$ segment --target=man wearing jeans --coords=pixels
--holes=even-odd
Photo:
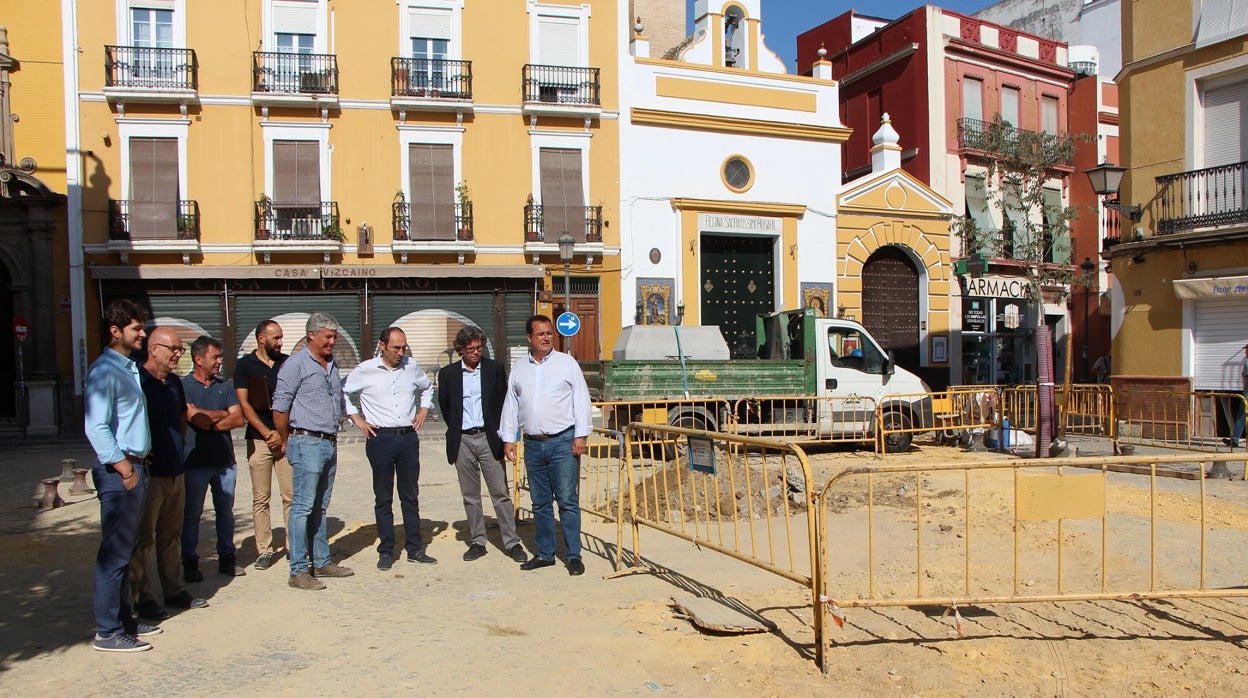
[[[193,342],[191,348],[193,371],[182,378],[190,428],[187,432],[185,485],[186,495],[182,534],[182,560],[186,582],[203,581],[197,549],[205,497],[210,489],[214,513],[219,572],[229,577],[246,574],[236,563],[234,504],[237,479],[236,461],[230,430],[244,424],[242,412],[233,386],[219,377],[222,364],[222,347],[220,341],[203,334]]]
[[[147,312],[133,301],[122,299],[109,302],[102,321],[106,348],[87,373],[84,395],[84,431],[97,458],[92,471],[100,505],[101,539],[95,564],[93,601],[96,629],[93,644],[94,650],[109,652],[136,652],[150,650],[152,646],[138,637],[160,633],[160,628],[137,623],[132,615],[129,582],[129,567],[135,544],[146,491],[148,475],[145,463],[151,444],[146,405],[137,367],[130,354],[142,347]]]
[[[354,571],[331,561],[327,532],[326,510],[330,501],[336,472],[336,439],[344,408],[340,374],[333,356],[339,325],[331,315],[321,312],[310,314],[305,327],[307,340],[305,348],[289,356],[279,372],[272,403],[274,422],[293,471],[292,485],[293,497],[287,529],[290,567],[289,587],[307,590],[322,590],[326,585],[317,578],[352,576]]]
[[[379,355],[362,363],[344,380],[343,391],[347,398],[358,399],[359,407],[349,400],[345,405],[346,413],[366,439],[365,450],[372,470],[375,501],[375,520],[379,539],[377,568],[388,571],[393,565],[395,541],[394,520],[392,505],[396,476],[405,534],[405,548],[409,562],[434,564],[438,561],[427,554],[421,538],[419,507],[419,430],[424,424],[432,404],[433,386],[428,376],[407,353],[408,348],[405,333],[397,327],[388,327],[381,335]]]
[[[570,355],[553,350],[554,333],[552,321],[544,315],[534,315],[525,324],[531,353],[516,363],[510,378],[499,432],[507,461],[515,461],[517,429],[523,432],[525,450],[524,457],[533,506],[537,555],[521,565],[521,569],[532,570],[555,564],[555,521],[552,500],[557,502],[567,550],[566,561],[568,573],[574,577],[586,571],[581,556],[579,498],[579,457],[587,451],[587,439],[592,430],[590,398],[585,380],[579,366]]]

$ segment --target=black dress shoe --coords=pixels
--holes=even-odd
[[[170,614],[153,599],[138,604],[134,607],[134,611],[137,616],[144,620],[157,621],[166,620]]]
[[[536,556],[519,565],[521,569],[527,571],[555,565],[555,560],[546,560]]]
[[[414,555],[410,553],[408,555],[408,561],[414,563],[435,564],[438,562],[436,558],[428,555],[423,551],[422,551]]]
[[[527,554],[523,547],[520,543],[517,543],[507,549],[507,553],[516,563],[525,563],[528,559]]]
[[[487,549],[483,545],[472,543],[468,548],[463,555],[463,560],[468,561],[473,561],[479,559],[487,554]]]
[[[236,577],[239,576],[245,576],[246,572],[242,567],[236,564],[236,557],[233,555],[227,555],[220,558],[218,568],[220,573],[226,576]]]
[[[203,608],[208,606],[208,602],[201,598],[195,597],[185,590],[175,596],[165,599],[166,606],[184,609],[194,609]]]
[[[201,582],[204,578],[202,573],[199,569],[197,561],[189,560],[183,561],[184,571],[184,580],[187,582]]]
[[[379,553],[379,559],[377,563],[377,568],[384,571],[392,569],[393,561],[393,555],[389,553]]]
[[[567,561],[567,569],[570,576],[579,576],[584,574],[585,570],[585,566],[580,558],[573,558]]]

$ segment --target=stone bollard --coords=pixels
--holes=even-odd
[[[86,495],[95,492],[89,486],[86,479],[90,470],[86,469],[79,469],[75,468],[73,471],[73,482],[68,490],[70,495]]]
[[[59,478],[48,478],[41,481],[45,489],[42,497],[37,506],[38,510],[43,511],[64,506],[64,501],[59,494],[58,487],[60,482]]]
[[[1214,462],[1209,470],[1206,474],[1206,479],[1224,479],[1228,480],[1232,479],[1232,474],[1228,467],[1226,462],[1218,461],[1220,462]]]
[[[76,465],[76,459],[63,459],[61,462],[62,471],[59,477],[60,481],[65,482],[73,481],[75,479],[74,472]]]

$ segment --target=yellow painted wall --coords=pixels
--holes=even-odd
[[[212,3],[189,2],[187,46],[197,51],[200,96],[237,97],[239,105],[190,105],[188,115],[188,196],[200,203],[202,243],[249,243],[253,238],[253,203],[264,190],[265,153],[260,109],[243,102],[250,95],[252,51],[262,48],[261,0],[222,0]],[[337,0],[329,3],[331,47],[338,59],[341,108],[329,110],[332,199],[337,201],[348,245],[356,242],[356,227],[365,221],[373,228],[375,243],[391,240],[391,203],[406,174],[400,171],[399,116],[386,106],[390,93],[390,58],[398,54],[399,9],[393,0]],[[529,119],[517,113],[487,113],[464,114],[462,173],[474,205],[474,228],[477,245],[522,245],[523,209],[532,188],[532,151]],[[530,60],[529,17],[523,2],[467,2],[462,13],[462,58],[472,61],[474,104],[519,110],[522,66]],[[600,67],[602,107],[609,117],[591,121],[588,205],[603,204],[604,245],[618,246],[618,130],[615,68],[617,32],[613,2],[594,3],[589,24],[590,66]],[[81,103],[84,146],[96,153],[89,167],[85,243],[101,244],[107,241],[107,199],[121,197],[121,152],[115,106],[95,101]],[[84,3],[80,24],[83,67],[81,85],[88,92],[101,92],[104,82],[104,45],[116,43],[115,3]],[[600,276],[601,346],[613,347],[619,332],[619,257],[596,257],[591,271],[578,256],[573,273]],[[194,260],[205,265],[258,265],[255,253],[210,253]],[[319,122],[322,116],[313,108],[270,108],[270,121]],[[128,103],[127,116],[179,118],[176,106]],[[406,123],[455,127],[455,114],[408,111]],[[533,260],[518,253],[468,256],[468,264],[526,264]],[[585,132],[585,120],[541,117],[537,129]],[[379,253],[371,256],[343,255],[333,259],[345,264],[398,264],[394,255]],[[181,264],[180,256],[131,256],[131,264]],[[320,263],[320,255],[274,255],[273,264]],[[457,263],[453,255],[409,255],[409,263]],[[116,255],[96,255],[97,264],[119,264]],[[379,108],[362,108],[349,103],[362,99]],[[557,259],[542,261],[563,270]]]
[[[6,2],[0,15],[0,22],[8,28],[9,54],[20,62],[19,70],[11,75],[11,109],[19,120],[13,124],[16,160],[32,156],[39,168],[32,174],[56,192],[66,193],[65,156],[65,117],[63,87],[61,24],[58,12],[50,12],[47,3]]]

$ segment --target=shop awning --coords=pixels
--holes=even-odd
[[[1226,276],[1176,280],[1172,282],[1176,296],[1181,299],[1228,298],[1248,298],[1248,276]]]
[[[258,266],[95,266],[90,268],[92,278],[99,280],[176,279],[270,279],[359,278],[544,278],[546,268],[542,265],[372,265],[262,265]]]

